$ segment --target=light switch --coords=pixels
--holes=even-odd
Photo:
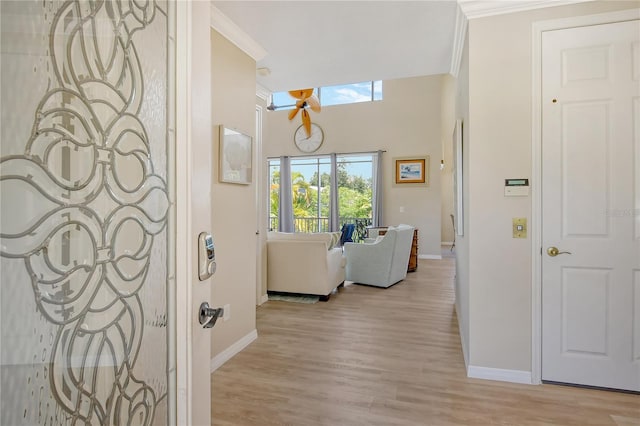
[[[513,218],[513,238],[527,238],[527,219],[525,218]]]
[[[404,206],[400,206],[399,208],[399,212],[402,213],[406,212],[405,211],[405,207]]]

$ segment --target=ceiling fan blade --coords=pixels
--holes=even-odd
[[[306,101],[310,108],[315,112],[320,112],[321,110],[320,102],[316,96],[312,96],[305,100]]]
[[[287,92],[294,98],[303,100],[311,96],[312,96],[314,88],[309,88],[311,89],[306,89],[294,90]]]
[[[288,115],[289,120],[292,120],[297,114],[300,109],[301,108],[296,107],[296,108],[290,111]]]
[[[310,116],[307,110],[303,108],[302,113],[302,121],[306,131],[307,137],[311,137],[311,121]]]

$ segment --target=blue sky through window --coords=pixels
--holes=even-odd
[[[366,82],[353,84],[341,85],[322,87],[320,92],[321,98],[321,105],[324,106],[347,104],[372,101],[372,82]]]
[[[321,87],[319,98],[322,106],[328,106],[382,100],[382,81],[378,80],[373,82],[369,81],[359,83],[331,86]],[[273,103],[280,109],[292,109],[295,104],[295,99],[286,92],[277,92],[273,94]],[[318,88],[314,89],[314,95],[318,96]],[[291,106],[287,108],[283,108],[283,106]]]

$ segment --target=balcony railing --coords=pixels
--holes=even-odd
[[[327,232],[329,231],[329,217],[294,217],[294,232],[308,233]],[[340,223],[340,228],[345,224],[355,224],[356,226],[353,238],[354,241],[362,241],[366,235],[366,227],[371,225],[373,219],[367,218],[341,217],[339,221]],[[278,218],[272,215],[269,219],[269,229],[273,231],[278,230]]]

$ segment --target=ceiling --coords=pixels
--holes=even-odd
[[[272,92],[375,80],[384,80],[447,73],[455,69],[455,52],[460,52],[462,35],[465,27],[460,10],[469,18],[571,3],[585,0],[485,1],[472,0],[354,1],[212,1],[212,26],[256,59],[258,68],[268,68],[269,73],[257,73],[257,83]]]

